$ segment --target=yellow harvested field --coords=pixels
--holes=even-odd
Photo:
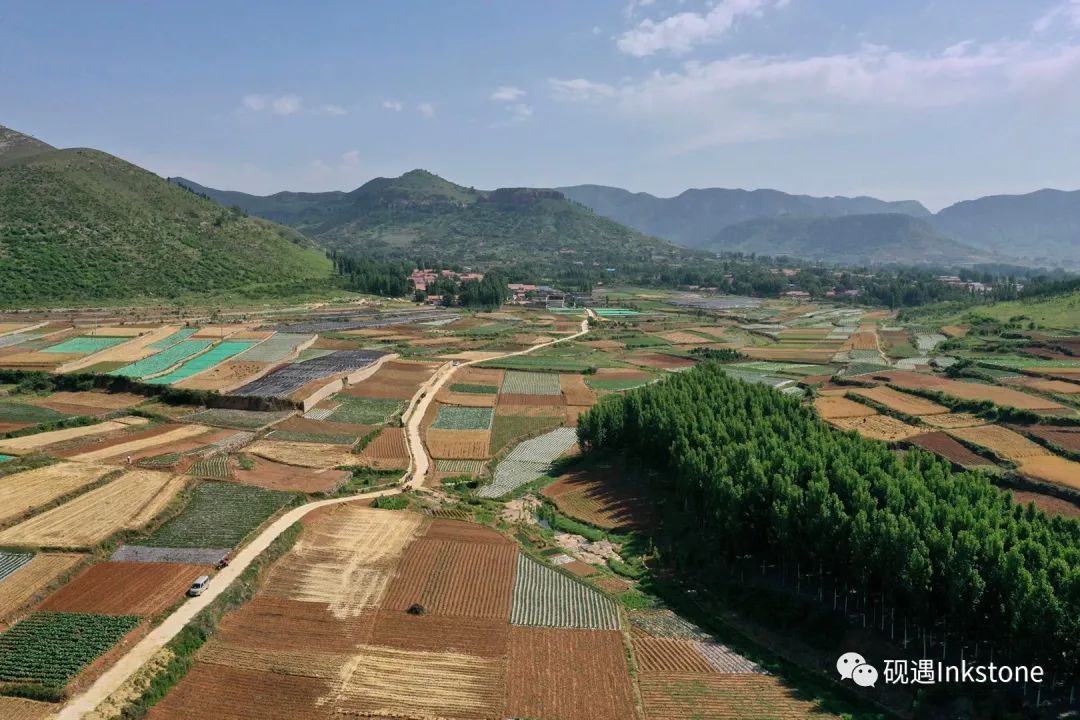
[[[260,440],[248,447],[245,451],[273,461],[295,466],[325,469],[345,465],[356,464],[359,457],[341,446],[319,443],[266,440]]]
[[[55,352],[49,353],[38,351],[20,352],[4,355],[0,359],[0,364],[6,367],[55,367],[85,356],[81,353],[63,353]]]
[[[236,333],[253,328],[251,325],[208,325],[200,328],[192,337],[199,339],[219,339],[232,336]]]
[[[1046,393],[1067,395],[1080,394],[1080,384],[1059,380],[1043,380],[1025,377],[1014,380],[1007,380],[1006,382]]]
[[[893,410],[910,415],[919,416],[949,413],[949,408],[924,398],[895,390],[884,385],[871,388],[863,388],[851,390],[850,394],[856,395],[867,398]]]
[[[275,335],[277,331],[242,330],[230,336],[232,340],[252,340],[261,341],[266,340]]]
[[[976,427],[986,425],[986,421],[974,415],[967,413],[947,413],[943,414],[924,416],[922,419],[925,423],[934,427],[945,429],[972,427]]]
[[[740,349],[744,354],[755,360],[770,360],[813,363],[821,364],[830,362],[835,352],[830,349],[823,350],[794,347],[772,346],[763,346],[759,347],[747,347]]]
[[[1061,457],[1052,455],[1034,456],[1023,459],[1018,465],[1021,473],[1037,479],[1066,486],[1076,489],[1080,489],[1080,463]]]
[[[149,437],[118,444],[72,456],[72,459],[85,462],[92,462],[116,457],[129,455],[148,448],[165,445],[187,439],[210,432],[211,428],[195,424],[181,426],[174,430]]]
[[[506,682],[506,664],[503,658],[485,658],[460,654],[402,650],[385,647],[365,645],[358,648],[358,654],[352,658],[330,703],[338,713],[365,717],[432,718],[453,718],[463,720],[483,720],[502,717]]]
[[[51,444],[82,437],[124,430],[130,425],[116,421],[108,421],[86,426],[76,427],[31,435],[0,441],[0,452],[15,455],[22,455]],[[144,423],[149,422],[144,418],[139,418]]]
[[[1005,387],[953,380],[944,381],[932,388],[949,396],[962,399],[983,401],[988,400],[999,405],[1021,409],[1034,410],[1065,410],[1065,406],[1057,402]]]
[[[110,466],[69,462],[62,462],[51,465],[10,475],[0,478],[0,523],[4,523],[31,510],[44,505],[58,498],[95,482],[116,469]]]
[[[238,386],[254,380],[273,369],[274,364],[262,362],[229,361],[218,365],[208,370],[176,383],[175,387],[189,389],[228,391]]]
[[[690,345],[705,344],[713,341],[706,338],[692,333],[681,331],[668,331],[670,332],[661,333],[657,336],[677,345]]]
[[[0,621],[4,621],[32,602],[46,588],[81,562],[85,556],[77,554],[58,554],[42,553],[34,556],[32,560],[0,582]],[[1,712],[0,717],[5,717]]]
[[[845,397],[826,396],[815,398],[814,403],[815,408],[820,416],[827,420],[839,418],[853,418],[869,416],[878,414],[876,410],[856,401],[850,400]]]
[[[96,545],[121,529],[141,527],[152,516],[151,511],[155,509],[160,511],[183,486],[183,482],[173,482],[174,478],[168,473],[143,470],[136,470],[125,474],[101,487],[84,494],[58,507],[31,518],[0,533],[0,545],[77,548]]]
[[[4,335],[13,333],[23,328],[30,327],[31,324],[23,322],[0,322],[0,335]]]
[[[417,537],[424,523],[423,518],[418,515],[341,504],[307,527],[294,548],[273,567],[262,591],[267,596],[300,601],[327,603],[336,618],[356,617],[367,608],[374,608],[379,605],[397,563],[407,545]]]
[[[57,708],[56,704],[14,697],[0,696],[0,718],[7,720],[42,720],[53,716]]]
[[[985,425],[980,427],[968,428],[959,428],[951,430],[950,434],[962,440],[988,449],[1001,457],[1018,463],[1028,458],[1051,455],[1050,451],[1040,445],[1009,429],[995,425]]]
[[[435,429],[429,428],[426,432],[426,444],[432,457],[440,459],[489,459],[490,430],[457,430]]]
[[[448,385],[439,391],[436,397],[437,401],[445,405],[453,405],[469,407],[495,407],[498,399],[498,395],[494,393],[469,393],[453,392],[447,389]]]
[[[853,430],[867,438],[891,442],[906,439],[923,433],[924,429],[910,425],[890,416],[877,414],[868,416],[858,417],[836,418],[828,420],[832,425],[843,430]]]

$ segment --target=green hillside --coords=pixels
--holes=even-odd
[[[704,253],[683,249],[609,220],[549,189],[511,188],[483,191],[462,187],[424,170],[414,170],[396,178],[376,178],[350,193],[278,193],[267,198],[215,190],[178,178],[173,181],[213,198],[224,205],[236,205],[251,213],[286,223],[307,234],[324,247],[393,259],[425,258],[480,267],[511,264],[527,265],[544,270],[571,267],[576,263],[587,269],[655,265],[676,265],[694,261]]]
[[[100,151],[72,149],[0,157],[0,305],[14,307],[59,303],[83,304],[129,299],[161,298],[277,287],[330,276],[331,263],[299,233],[215,204],[136,166]]]

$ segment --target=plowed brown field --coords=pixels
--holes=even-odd
[[[607,529],[646,527],[654,518],[651,504],[640,490],[630,486],[615,468],[606,467],[585,471],[580,471],[566,475],[544,489],[543,494],[551,499],[563,513],[580,520]]]
[[[553,406],[565,405],[565,399],[561,394],[557,395],[535,394],[522,394],[500,393],[498,396],[498,402],[499,406],[530,406],[534,407]]]
[[[637,715],[621,632],[585,630],[514,627],[510,630],[510,645],[505,716],[555,718],[562,720],[633,720]]]
[[[331,720],[331,708],[319,705],[319,701],[331,691],[330,682],[316,678],[290,676],[281,673],[252,671],[200,662],[196,662],[181,682],[159,703],[153,707],[147,716],[148,720],[190,720],[194,717],[212,717],[224,720]],[[205,716],[201,711],[192,712],[194,708],[211,709]]]
[[[643,633],[634,633],[633,640],[636,661],[641,672],[689,672],[708,673],[713,672],[713,668],[697,650],[693,640],[652,637]]]
[[[381,469],[389,469],[404,468],[408,466],[409,458],[405,440],[405,430],[401,428],[387,427],[382,430],[379,435],[368,444],[360,454],[361,463]]]
[[[815,408],[820,416],[827,420],[843,418],[859,418],[878,414],[876,410],[865,405],[843,397],[829,397],[815,397],[814,404]]]
[[[383,605],[383,609],[405,611],[417,603],[432,615],[509,620],[514,574],[517,561],[517,548],[509,543],[471,543],[428,538],[420,538],[407,548],[388,590]]]
[[[300,651],[316,648],[323,652],[349,654],[362,644],[369,642],[376,613],[372,611],[354,617],[342,618],[335,617],[328,603],[298,601],[272,597],[261,594],[237,610],[226,615],[220,623],[217,636],[221,642],[257,649],[288,651]]]
[[[490,457],[489,451],[490,431],[486,430],[454,430],[430,429],[426,431],[425,441],[430,453],[433,458],[454,459],[486,459]]]
[[[1080,428],[1064,426],[1049,426],[1037,425],[1026,428],[1026,431],[1066,450],[1080,453]]]
[[[241,483],[277,490],[298,491],[309,493],[329,491],[343,484],[350,476],[349,472],[330,469],[311,469],[277,463],[266,459],[252,456],[255,467],[251,470],[234,469],[233,474],[235,480]]]
[[[937,454],[952,462],[967,468],[982,467],[994,467],[995,465],[992,461],[982,457],[970,450],[965,446],[944,432],[931,432],[910,438],[912,443]]]
[[[560,377],[560,382],[566,404],[578,406],[589,406],[595,404],[596,400],[596,394],[586,385],[584,376],[575,374],[562,374]]]
[[[403,650],[414,650],[432,652],[449,652],[480,657],[501,657],[507,653],[510,625],[504,620],[426,615],[419,616],[400,611],[383,610],[376,615],[370,644]]]
[[[135,615],[151,617],[167,609],[184,598],[185,592],[196,578],[203,574],[209,574],[209,567],[171,563],[116,562],[106,561],[93,566],[47,598],[39,609],[48,611],[92,613],[112,615]]]

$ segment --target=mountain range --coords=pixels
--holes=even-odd
[[[330,261],[306,236],[294,230],[226,208],[179,187],[150,172],[101,151],[81,148],[61,150],[17,132],[0,126],[0,307],[66,303],[81,304],[130,299],[142,300],[231,292],[275,292],[287,285],[304,284],[316,278],[329,278],[332,268]]]
[[[1007,259],[1042,265],[1080,265],[1080,191],[1042,190],[1028,194],[992,196],[961,202],[933,214],[917,201],[890,202],[868,197],[817,197],[793,195],[774,190],[691,189],[669,199],[597,184],[558,188],[564,195],[610,218],[684,246],[721,250],[739,250],[771,255],[786,253],[806,258],[854,262],[887,262],[887,256],[898,262],[969,262],[991,259]],[[889,216],[902,215],[912,220],[899,220]]]

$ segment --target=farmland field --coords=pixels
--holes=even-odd
[[[91,354],[128,341],[130,337],[92,337],[82,336],[68,339],[58,344],[43,349],[43,352],[81,354]]]
[[[354,464],[358,457],[342,446],[322,443],[311,443],[270,440],[260,440],[246,448],[246,452],[264,457],[273,461],[302,467],[321,468],[331,468]]]
[[[185,360],[204,351],[213,345],[213,341],[199,340],[184,340],[168,348],[148,357],[113,371],[108,374],[137,378],[143,378],[163,373]]]
[[[185,420],[206,425],[241,429],[256,430],[283,419],[292,413],[287,411],[283,412],[271,412],[219,409],[210,409],[188,415]]]
[[[521,372],[523,371],[510,370],[505,373],[500,392],[510,394],[551,395],[558,395],[562,392],[558,373]]]
[[[5,522],[97,481],[117,468],[101,465],[61,462],[52,465],[9,475],[0,478],[0,522]]]
[[[8,720],[43,720],[52,716],[55,711],[55,704],[35,701],[16,697],[0,696],[0,716]]]
[[[837,718],[815,702],[799,698],[794,692],[774,676],[756,673],[724,673],[642,672],[638,680],[647,720],[697,720],[701,718]]]
[[[15,553],[0,551],[0,582],[4,579],[29,563],[35,556],[31,553]]]
[[[114,421],[107,421],[90,425],[75,427],[0,440],[0,450],[16,455],[23,454],[48,445],[76,438],[125,430],[128,426]]]
[[[85,556],[74,554],[46,554],[40,553],[35,555],[32,560],[7,576],[0,582],[0,622],[4,621],[40,594],[42,590],[51,584],[82,561]]]
[[[216,479],[221,480],[227,480],[231,479],[231,472],[229,466],[229,456],[220,454],[198,460],[188,469],[186,474],[191,476]]]
[[[372,364],[386,353],[376,351],[353,350],[333,351],[324,356],[285,366],[265,376],[234,390],[230,394],[242,396],[259,396],[285,398],[311,383],[331,376],[353,372]]]
[[[335,397],[340,404],[326,419],[336,422],[370,425],[378,425],[386,423],[392,416],[402,411],[405,405],[401,400],[378,398],[364,398],[341,394]]]
[[[225,340],[206,352],[186,362],[170,372],[147,380],[151,384],[172,384],[181,381],[205,371],[217,365],[250,348],[254,345],[254,341],[237,341]]]
[[[293,499],[293,495],[240,484],[216,482],[203,482],[197,486],[190,501],[181,514],[167,522],[143,542],[153,547],[206,547],[211,548],[234,547],[267,518]]]
[[[109,615],[130,615],[151,617],[165,610],[183,599],[185,592],[195,579],[208,571],[208,567],[172,563],[104,562],[94,565],[49,597],[38,609],[45,611],[91,613]]]
[[[192,424],[175,427],[164,432],[141,438],[108,446],[97,450],[91,450],[73,455],[72,458],[84,462],[93,462],[132,454],[152,448],[192,438],[209,432],[210,428],[199,425]]]
[[[592,631],[540,628],[513,627],[510,634],[506,717],[558,718],[562,720],[629,720],[637,716],[621,633],[613,631]]]
[[[908,424],[895,418],[874,413],[863,417],[854,417],[836,418],[829,420],[830,424],[846,431],[854,431],[867,438],[890,442],[907,439],[923,432],[920,428]]]
[[[910,442],[945,458],[966,468],[987,467],[995,467],[993,462],[973,452],[945,432],[931,432],[910,438]]]
[[[260,362],[273,363],[282,361],[294,353],[298,347],[315,339],[312,335],[282,333],[277,333],[270,338],[245,351],[237,360],[248,362]]]
[[[41,612],[33,615],[0,634],[0,681],[33,683],[53,687],[63,687],[94,659],[108,650],[139,623],[139,618],[131,616],[111,616],[75,613],[55,613]]]
[[[436,429],[459,430],[487,430],[491,428],[493,412],[490,408],[460,407],[443,405],[439,407],[437,416],[431,427]]]
[[[173,478],[170,474],[145,470],[134,470],[126,473],[102,486],[78,497],[58,507],[33,517],[0,533],[0,544],[48,547],[86,547],[95,545],[120,529],[141,527],[163,510],[184,484],[184,478]]]
[[[499,537],[500,542],[458,542],[424,537],[416,540],[407,548],[383,603],[383,609],[404,611],[418,603],[432,615],[490,619],[505,619],[509,617],[513,578],[517,554],[517,547]]]
[[[638,526],[647,522],[651,516],[652,506],[640,491],[623,478],[621,473],[607,468],[593,471],[579,471],[562,477],[543,491],[544,496],[551,498],[560,511],[569,516],[605,529],[618,529]]]
[[[814,400],[814,406],[821,417],[827,420],[845,418],[853,418],[864,417],[878,414],[876,410],[865,405],[842,397],[819,397]]]
[[[590,587],[534,560],[523,554],[519,554],[513,596],[511,624],[523,626],[565,628],[581,628],[601,630],[617,630],[619,626],[618,613],[614,601]]]
[[[480,497],[500,497],[542,476],[553,461],[572,447],[576,442],[576,432],[571,428],[561,427],[526,441],[517,446],[508,456],[497,465],[492,483],[479,490]]]
[[[921,397],[897,391],[885,386],[876,386],[878,387],[853,389],[849,393],[867,398],[898,412],[912,415],[921,416],[948,413],[948,408]]]
[[[386,427],[362,450],[359,456],[362,462],[376,468],[383,469],[406,467],[409,461],[408,451],[405,440],[405,432],[403,428]]]
[[[430,429],[425,433],[425,442],[432,457],[442,459],[486,459],[490,457],[489,448],[491,433],[483,430],[466,430],[462,431]]]

